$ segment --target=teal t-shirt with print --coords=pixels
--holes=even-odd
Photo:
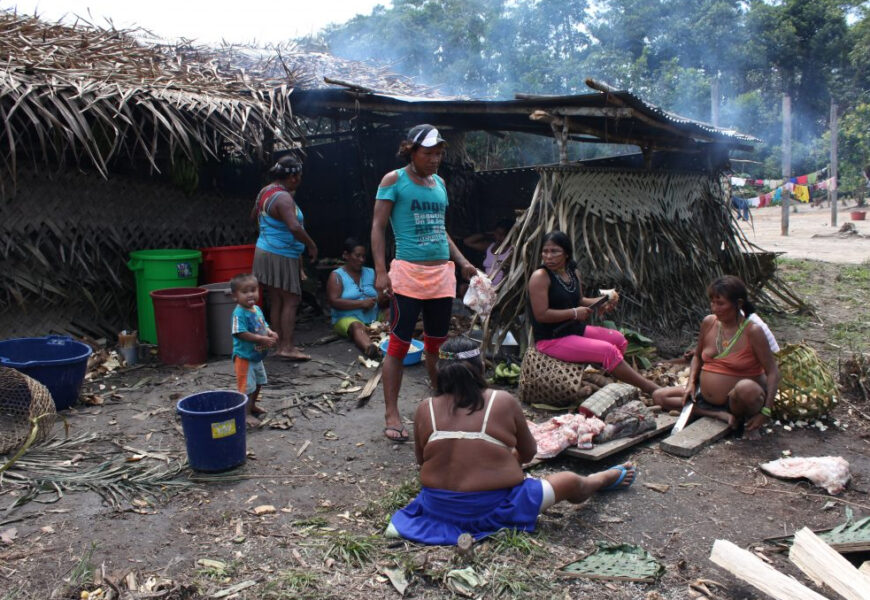
[[[448,200],[445,182],[437,175],[433,175],[436,185],[430,188],[413,182],[405,169],[398,169],[398,181],[390,186],[378,188],[376,199],[390,201],[393,205],[390,221],[396,242],[396,259],[412,261],[449,260],[449,249],[445,224],[445,216]]]
[[[238,333],[249,332],[266,336],[268,331],[268,326],[260,307],[255,305],[251,311],[237,304],[233,311],[232,318],[233,355],[255,362],[263,360],[268,352],[266,347],[241,339]]]

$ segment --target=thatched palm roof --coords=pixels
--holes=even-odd
[[[148,31],[102,28],[79,22],[73,25],[50,24],[33,17],[0,10],[0,170],[14,177],[20,162],[49,163],[72,158],[77,165],[93,165],[103,176],[107,175],[111,161],[120,157],[143,158],[159,171],[157,155],[162,152],[174,159],[179,153],[194,161],[199,156],[221,157],[230,153],[258,157],[269,151],[270,144],[287,147],[302,136],[302,128],[292,114],[288,97],[295,87],[318,88],[331,78],[354,81],[361,85],[396,94],[431,96],[433,92],[387,70],[313,51],[301,50],[292,43],[264,48],[233,46],[207,48],[182,41],[175,44],[158,43]]]
[[[217,157],[231,153],[262,155],[270,142],[287,146],[299,132],[287,99],[295,79],[285,70],[280,78],[266,79],[222,63],[217,53],[188,47],[144,43],[133,36],[137,31],[96,28],[88,25],[47,24],[35,18],[0,11],[0,169],[13,176],[22,160],[50,163],[71,158],[79,165],[91,164],[105,177],[110,162],[121,156],[146,159],[156,169],[158,152],[174,156],[180,152],[192,160],[196,154]]]

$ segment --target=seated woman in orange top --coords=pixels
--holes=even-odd
[[[780,378],[778,367],[763,329],[747,318],[756,310],[748,298],[746,287],[742,280],[734,276],[723,276],[713,281],[708,288],[712,313],[702,321],[698,341],[691,364],[687,385],[658,389],[653,395],[654,401],[666,409],[679,409],[692,398],[696,401],[693,415],[710,416],[726,421],[735,430],[744,423],[747,431],[759,429],[770,417]]]

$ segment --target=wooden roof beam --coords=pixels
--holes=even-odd
[[[636,112],[632,108],[620,107],[558,107],[553,109],[554,114],[562,116],[582,116],[587,117],[618,118],[630,118],[635,117]]]
[[[570,131],[592,135],[602,140],[606,143],[612,143],[632,145],[652,150],[690,153],[701,152],[698,148],[690,146],[686,147],[671,145],[665,145],[649,139],[621,136],[603,132],[599,129],[593,128],[574,121],[570,121],[568,117],[560,117],[540,110],[533,112],[530,116],[531,120],[548,123],[552,126],[561,127],[568,121]]]

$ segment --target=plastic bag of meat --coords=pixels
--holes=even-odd
[[[463,299],[463,304],[473,311],[483,316],[488,316],[495,302],[495,289],[490,279],[482,271],[478,271],[478,274],[471,278],[468,288]]]
[[[605,429],[595,436],[593,442],[598,443],[603,443],[614,439],[631,437],[655,428],[656,422],[654,413],[640,401],[634,400],[622,406],[612,409],[605,418]]]
[[[848,462],[841,457],[829,456],[822,457],[792,457],[780,459],[761,464],[761,469],[772,476],[789,479],[800,478],[806,478],[816,485],[825,488],[829,494],[837,494],[842,492],[851,477]]]

